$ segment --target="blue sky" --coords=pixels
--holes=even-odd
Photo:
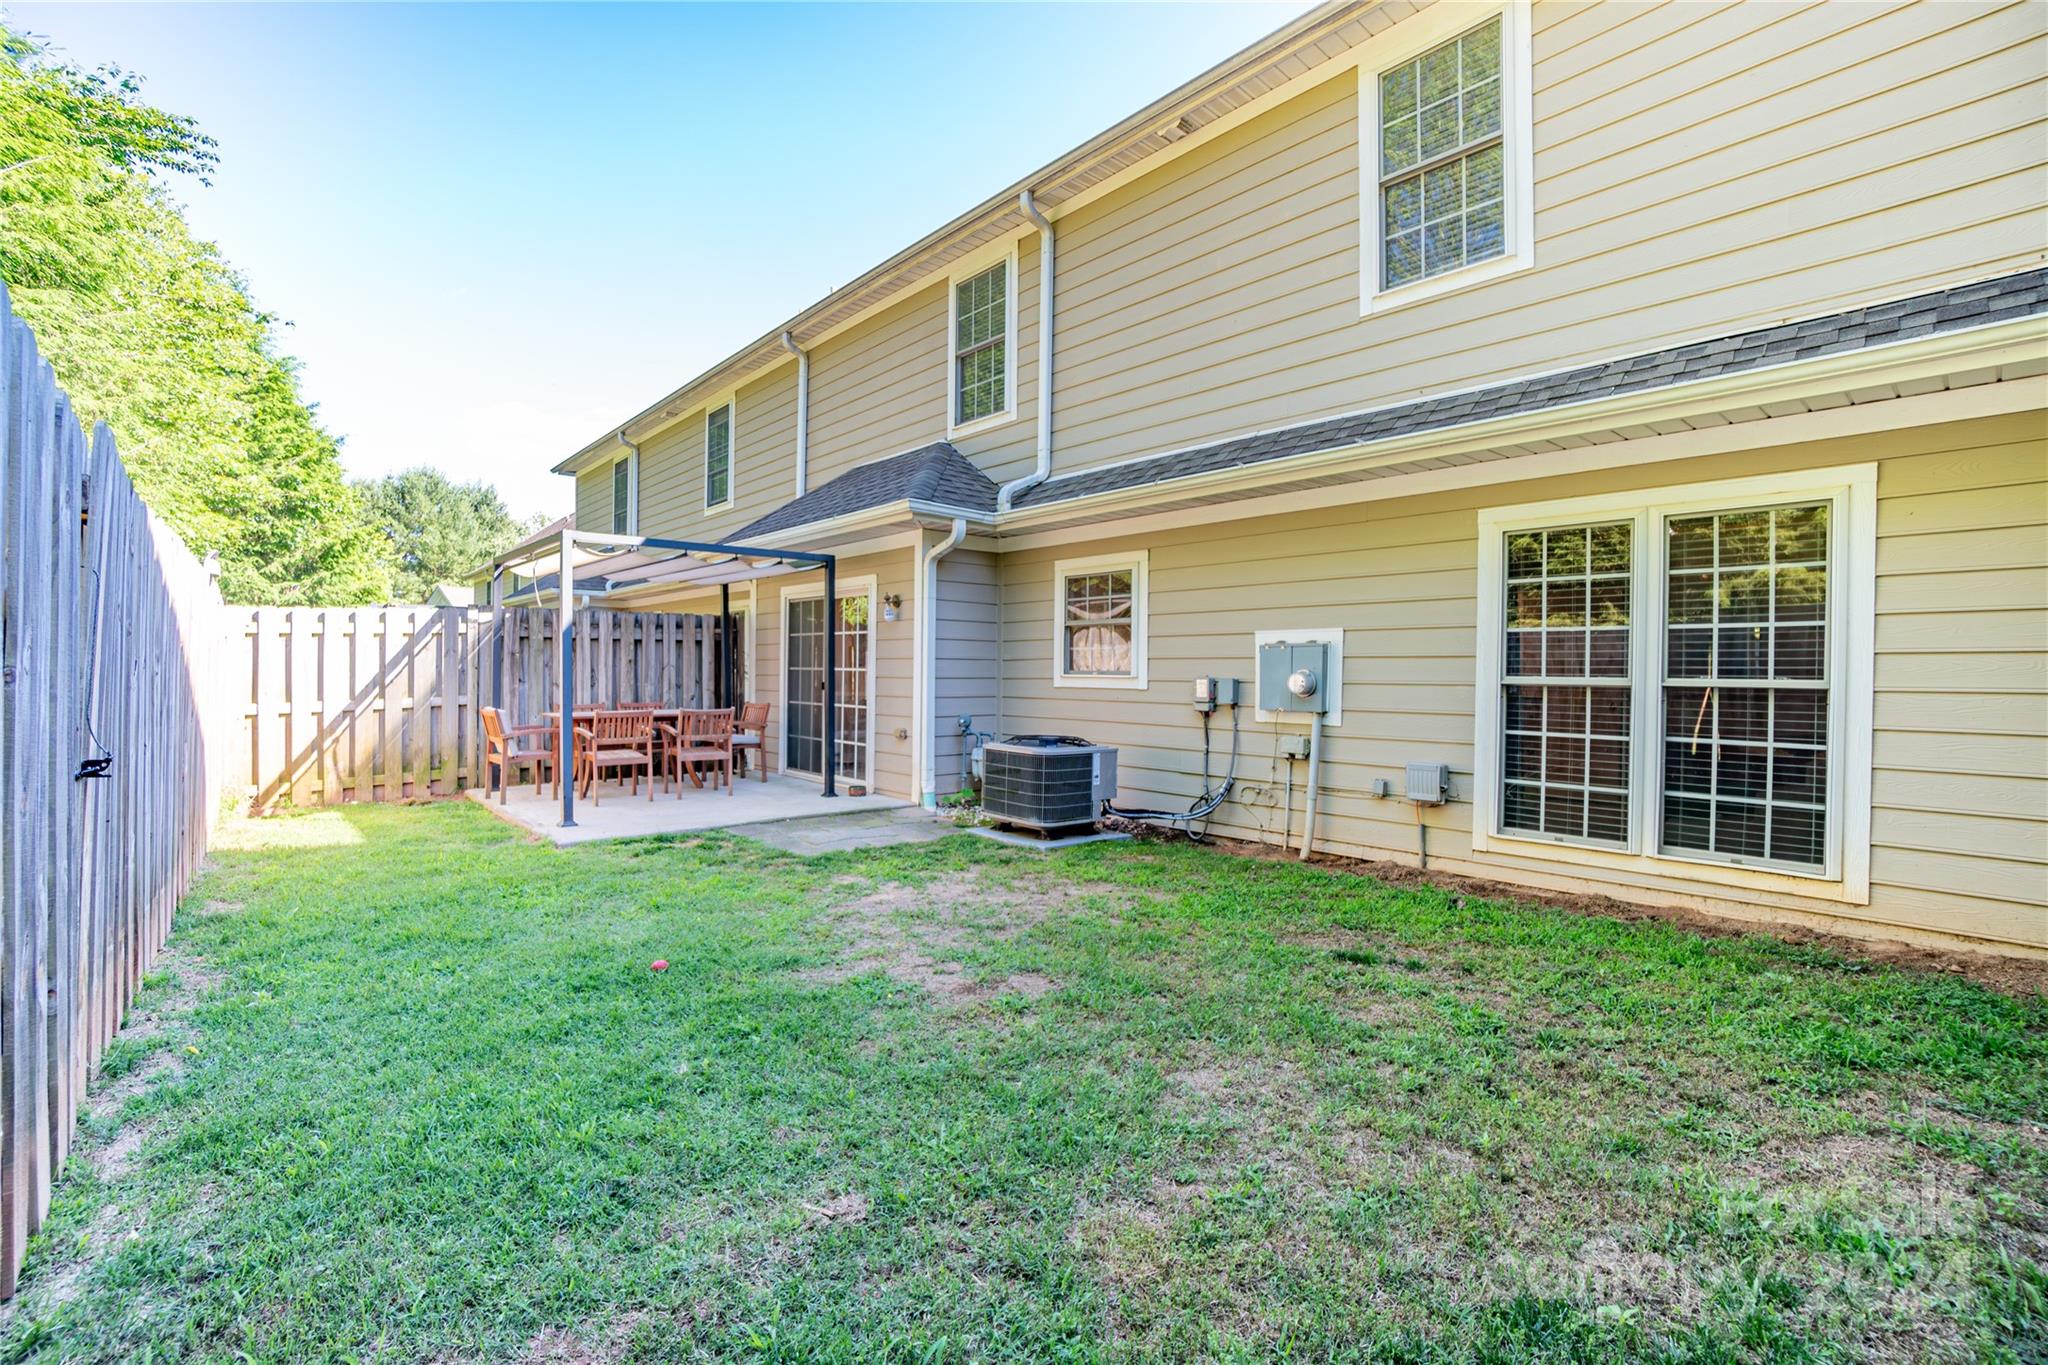
[[[354,475],[426,463],[496,483],[516,513],[567,510],[570,486],[547,467],[632,412],[877,261],[1302,11],[1289,4],[789,5],[22,5],[4,11],[76,64],[116,63],[145,77],[151,101],[195,117],[221,144],[214,183],[177,186],[198,234],[219,242],[263,306],[291,324],[282,335]]]

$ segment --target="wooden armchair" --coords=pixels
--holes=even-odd
[[[770,713],[770,704],[763,702],[742,704],[731,738],[737,764],[742,774],[749,764],[753,766],[760,781],[766,782],[767,766],[765,760],[765,735]]]
[[[543,784],[555,769],[555,749],[545,737],[553,736],[553,728],[545,725],[506,726],[501,710],[485,706],[481,711],[484,740],[484,773],[487,784],[494,764],[497,770],[498,788],[501,805],[505,805],[513,770],[522,765],[531,765],[534,770],[535,795],[541,795]],[[538,748],[531,742],[534,736],[544,737]],[[555,774],[554,791],[559,795],[559,777]]]
[[[646,772],[650,802],[654,796],[653,738],[654,718],[648,711],[599,712],[576,726],[578,779],[583,785],[583,794],[598,805],[597,785],[607,771],[625,770],[632,774],[632,794],[637,794],[640,774]]]
[[[733,712],[729,709],[715,710],[683,710],[679,716],[679,725],[661,725],[665,742],[664,789],[672,778],[679,786],[685,775],[695,786],[703,787],[701,768],[714,769],[714,784],[717,770],[722,768],[724,784],[729,795],[733,794]]]

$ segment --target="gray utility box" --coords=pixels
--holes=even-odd
[[[982,804],[986,814],[1004,823],[1046,832],[1094,825],[1105,801],[1114,800],[1117,790],[1117,750],[1069,736],[1023,735],[983,746],[984,772]]]
[[[1328,666],[1329,645],[1320,641],[1277,642],[1260,645],[1257,654],[1258,676],[1257,705],[1261,710],[1321,713],[1328,711],[1328,695],[1333,684]],[[1290,685],[1290,679],[1303,672],[1314,680],[1313,690],[1306,695],[1299,694]]]

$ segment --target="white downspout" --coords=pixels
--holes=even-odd
[[[1038,396],[1036,460],[1033,472],[1003,485],[997,493],[997,512],[1009,512],[1015,496],[1048,479],[1052,469],[1053,354],[1054,314],[1054,259],[1055,235],[1051,223],[1037,207],[1029,188],[1020,193],[1019,207],[1040,233],[1039,265]]]
[[[936,809],[936,647],[937,562],[964,541],[967,528],[965,517],[955,517],[948,538],[928,548],[922,558],[916,605],[918,634],[917,656],[922,665],[919,687],[920,731],[922,752],[920,786],[921,803],[925,809]]]
[[[797,357],[796,440],[794,489],[795,496],[801,497],[807,490],[807,472],[809,437],[809,357],[807,352],[796,344],[792,332],[785,330],[781,336],[781,343],[786,350]]]

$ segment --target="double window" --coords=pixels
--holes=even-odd
[[[728,506],[732,500],[733,403],[728,401],[709,410],[706,415],[705,437],[704,506],[707,511]]]
[[[1481,837],[1544,841],[1648,858],[1684,859],[1839,881],[1858,837],[1867,841],[1871,593],[1870,480],[1849,470],[1841,487],[1779,477],[1680,491],[1635,507],[1613,498],[1545,508],[1495,509],[1482,515]]]
[[[1054,573],[1055,664],[1054,679],[1056,685],[1143,688],[1146,678],[1147,554],[1140,552],[1057,562]]]
[[[998,421],[1013,414],[1014,360],[1013,353],[1015,254],[953,279],[950,306],[951,367],[949,383],[949,427],[957,434],[961,429]]]

